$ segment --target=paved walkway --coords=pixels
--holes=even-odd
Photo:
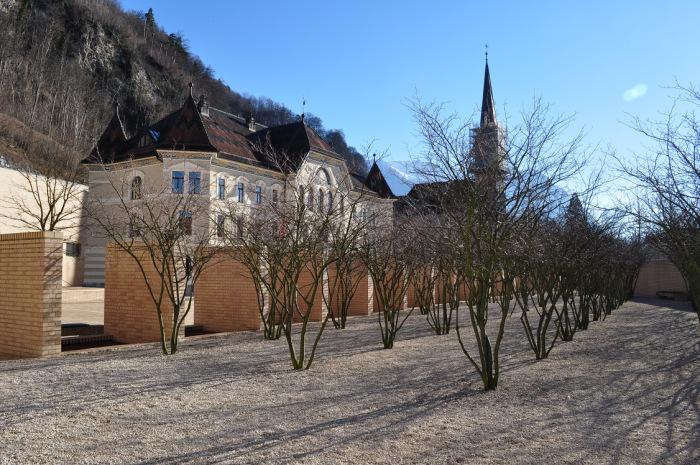
[[[83,292],[80,288],[64,288],[64,300],[62,306],[62,324],[82,323],[93,325],[100,325],[104,324],[104,293],[95,292],[97,289],[83,288],[93,292]],[[194,310],[191,310],[185,321],[186,326],[194,324]]]

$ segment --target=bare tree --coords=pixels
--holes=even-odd
[[[570,118],[549,115],[548,107],[536,99],[531,110],[523,112],[523,122],[505,133],[492,126],[474,131],[456,115],[445,115],[443,105],[423,102],[417,97],[408,103],[424,143],[423,159],[417,167],[429,182],[425,189],[430,189],[435,211],[447,219],[442,223],[453,231],[445,237],[454,238],[453,250],[468,291],[465,303],[476,352],[467,345],[467,335],[460,323],[465,320],[461,309],[457,314],[456,329],[461,348],[481,378],[485,390],[496,389],[499,376],[499,354],[506,320],[513,299],[516,257],[527,243],[521,240],[522,233],[551,209],[556,201],[551,194],[556,184],[574,175],[583,161],[578,157],[581,134],[569,141],[560,142],[561,135],[571,122]],[[498,319],[493,343],[488,333],[489,304],[492,300],[498,305]]]
[[[163,190],[153,189],[140,182],[131,181],[121,172],[110,171],[103,166],[100,174],[105,182],[99,195],[92,195],[87,205],[87,212],[93,223],[93,233],[105,237],[134,260],[142,276],[155,307],[160,329],[161,347],[163,354],[170,355],[177,353],[180,333],[186,318],[192,307],[191,292],[202,273],[219,250],[212,246],[209,216],[200,194],[192,190],[176,189],[170,186]],[[167,325],[171,328],[170,334],[166,334],[165,315],[171,318]]]
[[[408,236],[403,225],[399,224],[391,228],[371,228],[364,237],[360,251],[360,255],[373,280],[374,288],[374,296],[378,309],[378,318],[384,349],[392,349],[396,335],[412,312],[412,308],[402,317],[401,311],[404,307],[404,302],[413,271],[408,262]]]
[[[678,95],[665,120],[658,122],[642,121],[636,117],[630,125],[654,144],[647,157],[636,157],[634,163],[620,162],[622,172],[631,178],[636,186],[636,203],[627,206],[626,212],[647,229],[646,233],[678,268],[685,279],[700,321],[700,126],[695,111],[700,105],[700,91],[692,84],[687,87],[676,85]]]
[[[45,149],[34,149],[42,152],[34,163],[26,162],[18,171],[22,179],[13,189],[9,197],[1,200],[7,209],[0,216],[18,221],[30,230],[57,231],[72,227],[81,216],[83,187],[79,182],[81,168],[75,159],[75,154],[71,151],[63,149],[56,143]]]
[[[233,226],[224,234],[230,253],[246,265],[256,285],[267,338],[272,338],[280,331],[285,336],[294,370],[311,368],[317,347],[327,323],[334,313],[327,308],[336,299],[328,296],[328,269],[341,261],[341,272],[346,260],[353,260],[352,253],[358,237],[366,223],[366,219],[351,215],[363,197],[340,191],[325,192],[323,200],[315,197],[319,194],[294,184],[286,174],[284,191],[278,199],[268,199],[249,209],[232,202],[225,213],[226,221]],[[258,148],[281,173],[289,173],[294,164],[291,157],[264,141]],[[322,322],[311,344],[306,343],[310,321],[320,315]],[[267,303],[263,300],[267,296]]]

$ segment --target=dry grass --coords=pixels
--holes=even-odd
[[[376,462],[389,463],[700,463],[700,409],[699,404],[700,326],[686,304],[642,301],[628,303],[603,322],[597,322],[571,342],[556,346],[548,360],[536,362],[525,341],[517,318],[510,318],[502,354],[502,374],[498,391],[481,392],[480,381],[460,351],[455,335],[433,336],[422,316],[414,314],[401,331],[393,350],[382,350],[376,317],[353,318],[345,331],[327,330],[311,371],[293,372],[284,341],[263,341],[260,333],[243,333],[185,340],[178,356],[159,356],[157,344],[66,355],[49,359],[0,363],[0,463],[249,463],[253,462],[350,463]]]

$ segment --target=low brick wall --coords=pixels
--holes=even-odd
[[[0,235],[0,302],[0,357],[5,358],[39,357],[61,353],[61,313],[63,234],[58,232],[29,232]]]
[[[216,256],[203,272],[196,285],[195,292],[196,310],[194,314],[194,325],[202,325],[204,330],[218,332],[229,332],[261,329],[261,321],[254,283],[248,271],[242,263],[228,255],[223,255]]]
[[[373,283],[366,269],[355,270],[356,275],[352,278],[359,280],[355,293],[350,302],[348,310],[348,316],[357,316],[368,315],[373,312]],[[328,272],[329,281],[332,279],[335,272],[334,267],[331,267]],[[339,302],[335,302],[334,307],[339,310],[340,304]]]
[[[668,261],[662,260],[656,260],[645,263],[641,270],[635,286],[634,296],[655,296],[657,291],[669,291],[688,292],[686,284],[680,272],[673,264]]]
[[[327,316],[327,307],[324,301],[324,293],[328,297],[328,277],[325,272],[322,280],[317,289],[313,300],[309,318],[309,321],[314,322],[322,321]],[[311,292],[311,287],[314,281],[311,273],[305,270],[300,274],[297,286],[301,295],[308,296]],[[297,299],[301,312],[307,311],[306,303],[302,297],[298,295]],[[300,315],[295,312],[292,322],[298,323],[303,321]]]
[[[115,244],[110,242],[106,249],[105,272],[104,311],[104,332],[113,336],[114,341],[128,343],[153,342],[160,341],[160,332],[156,307],[150,294],[143,276],[135,259]],[[160,280],[155,270],[150,264],[150,259],[146,258],[146,251],[142,250],[141,261],[149,281],[154,288],[154,292],[160,292]],[[172,305],[166,295],[162,308],[165,333],[167,340],[172,332]],[[179,337],[184,338],[184,324],[181,328]]]

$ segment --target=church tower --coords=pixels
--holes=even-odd
[[[494,181],[501,181],[508,170],[505,161],[505,131],[499,124],[496,117],[493,93],[488,62],[488,52],[486,52],[486,59],[482,101],[481,109],[480,126],[471,129],[471,164],[468,171],[475,177],[495,177]]]

